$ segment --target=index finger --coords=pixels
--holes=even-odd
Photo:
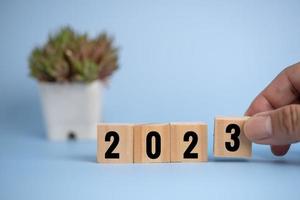
[[[300,62],[284,69],[259,95],[258,95],[251,104],[245,114],[251,116],[257,113],[272,110],[293,103],[299,103],[300,79]]]

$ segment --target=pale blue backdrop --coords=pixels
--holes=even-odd
[[[300,1],[295,0],[283,1],[279,0],[261,1],[176,1],[172,0],[158,1],[57,1],[0,1],[0,199],[164,199],[223,199],[272,199],[300,199],[300,148],[296,144],[286,158],[274,158],[266,146],[253,145],[253,158],[248,161],[238,160],[215,160],[212,155],[212,142],[213,118],[217,115],[241,116],[251,101],[283,68],[300,60]],[[209,126],[209,162],[200,164],[107,165],[95,164],[96,141],[55,143],[46,140],[37,86],[36,82],[28,77],[28,67],[27,60],[32,48],[45,42],[49,33],[57,30],[61,25],[70,25],[80,31],[86,31],[92,36],[104,30],[113,35],[117,44],[120,48],[120,69],[111,79],[110,87],[105,90],[104,115],[106,122],[158,122],[181,121],[206,121]]]

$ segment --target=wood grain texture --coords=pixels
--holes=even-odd
[[[190,123],[186,122],[188,123],[171,123],[171,162],[199,162],[208,161],[207,145],[208,147],[207,124],[201,122],[197,123]],[[190,140],[188,141],[184,141],[184,135],[188,133],[189,132],[194,132],[197,136],[197,142],[195,146],[191,152],[193,155],[197,155],[197,158],[193,157],[194,158],[184,158],[184,151],[185,153],[187,149],[192,143],[192,136],[186,137]]]
[[[251,157],[252,153],[252,143],[248,140],[244,134],[243,130],[243,126],[245,122],[249,117],[216,117],[215,119],[214,132],[214,155],[217,157]],[[230,145],[233,146],[235,142],[232,138],[231,138],[235,131],[236,130],[231,130],[231,132],[226,132],[226,128],[231,124],[233,124],[238,126],[240,130],[240,135],[239,133],[238,139],[240,144],[238,149],[234,151],[229,151],[226,147],[225,143],[230,141]]]
[[[170,162],[170,125],[168,124],[145,124],[141,125],[136,125],[134,128],[134,162],[137,163],[155,163],[166,162]],[[161,152],[158,158],[154,159],[150,158],[147,154],[146,151],[146,138],[148,134],[153,131],[158,132],[160,136],[161,140]],[[156,141],[152,139],[152,146],[151,148],[153,153],[156,150],[155,145]]]
[[[97,162],[104,163],[133,163],[133,127],[135,127],[131,124],[99,124],[97,127]],[[111,141],[105,141],[105,136],[109,131],[114,131],[118,133],[119,137],[119,142],[115,149],[114,149],[113,153],[117,153],[119,154],[119,158],[105,158],[105,153],[112,143],[112,139],[111,137]]]

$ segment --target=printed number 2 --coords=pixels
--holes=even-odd
[[[196,133],[192,131],[189,131],[184,134],[184,138],[183,138],[185,142],[189,142],[191,136],[191,142],[187,149],[186,150],[183,155],[184,158],[197,159],[198,157],[198,153],[192,153],[193,150],[197,144],[198,140],[198,137]]]
[[[225,142],[225,146],[227,150],[233,152],[238,150],[240,145],[239,134],[240,136],[240,127],[238,125],[234,124],[229,124],[226,128],[226,133],[230,133],[231,135],[231,140],[233,141],[233,145],[231,142]],[[234,130],[233,134],[232,131],[232,130]]]
[[[112,137],[113,139],[113,140],[111,144],[105,153],[105,158],[108,159],[119,159],[119,153],[113,153],[113,152],[117,146],[119,142],[119,136],[117,132],[113,131],[109,131],[105,136],[105,142],[110,142]]]

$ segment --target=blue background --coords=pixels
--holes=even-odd
[[[272,156],[267,146],[253,145],[253,158],[249,160],[223,160],[213,158],[212,151],[213,118],[217,115],[241,116],[252,100],[283,68],[300,60],[300,1],[207,1],[176,1],[172,0],[160,1],[37,1],[1,1],[0,6],[0,199],[160,199],[164,198],[173,199],[193,198],[206,199],[299,199],[300,171],[300,146],[295,144],[285,158],[277,158]],[[100,165],[95,163],[96,149],[96,141],[64,142],[47,142],[36,82],[28,77],[29,72],[27,60],[32,48],[45,42],[49,32],[53,32],[63,25],[70,25],[79,31],[86,31],[92,36],[105,30],[115,37],[116,44],[121,47],[120,56],[120,69],[111,79],[110,87],[105,90],[104,114],[106,122],[145,122],[206,121],[209,126],[209,162],[197,164],[158,164]]]

